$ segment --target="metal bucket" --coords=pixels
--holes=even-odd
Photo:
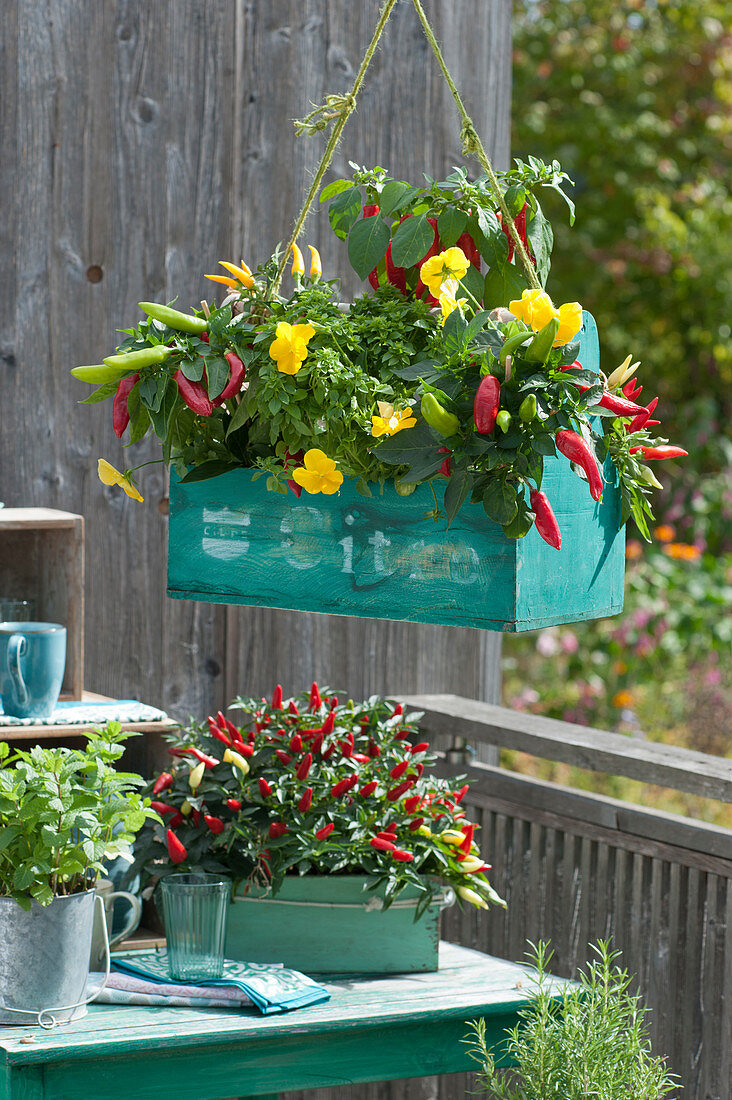
[[[38,1013],[51,1014],[58,1024],[83,1017],[88,1011],[85,1001],[95,902],[95,889],[82,893],[56,898],[45,908],[34,901],[28,912],[10,898],[0,896],[0,1023],[25,1025],[42,1023]]]

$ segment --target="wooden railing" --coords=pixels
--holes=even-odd
[[[481,822],[481,851],[493,866],[492,883],[509,904],[507,910],[448,912],[443,930],[444,937],[515,961],[524,957],[528,940],[549,939],[555,952],[553,970],[570,977],[588,958],[588,944],[610,937],[652,1013],[652,1036],[655,1052],[668,1056],[670,1067],[680,1077],[685,1100],[728,1100],[732,1095],[732,830],[524,776],[471,760],[463,746],[491,745],[724,801],[732,801],[732,761],[446,695],[405,697],[410,709],[425,711],[420,726],[445,753],[444,772],[468,775],[472,816]],[[440,1095],[452,1098],[462,1094],[459,1081],[445,1081]]]

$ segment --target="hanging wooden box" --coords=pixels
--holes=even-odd
[[[549,547],[533,527],[524,539],[508,539],[479,504],[465,504],[449,529],[425,515],[435,507],[431,488],[424,483],[409,497],[400,497],[390,483],[367,499],[357,493],[354,482],[345,482],[337,496],[281,495],[266,491],[264,476],[255,482],[251,471],[240,469],[207,481],[184,484],[171,476],[168,578],[168,594],[175,598],[480,628],[512,632],[618,614],[623,606],[625,532],[620,526],[620,494],[611,460],[604,464],[605,488],[601,504],[591,500],[587,483],[573,472],[566,457],[545,458],[543,485],[563,534],[561,551]],[[595,320],[584,312],[579,357],[586,369],[599,369],[599,347]]]
[[[563,459],[547,459],[543,486],[553,506],[564,539],[560,552],[548,546],[533,529],[521,540],[507,539],[499,526],[488,519],[481,505],[465,505],[448,532],[444,522],[424,517],[435,502],[426,484],[404,499],[389,484],[372,498],[363,498],[346,482],[338,496],[285,497],[266,491],[264,477],[254,482],[250,471],[238,470],[208,481],[184,485],[171,479],[168,579],[168,595],[184,599],[514,631],[613,615],[623,609],[624,529],[619,529],[619,491],[607,484],[601,504],[591,500],[587,486]]]

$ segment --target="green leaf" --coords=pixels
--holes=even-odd
[[[101,402],[115,395],[119,384],[118,382],[110,382],[100,386],[95,390],[86,398],[78,402],[79,404],[90,405]]]
[[[509,524],[516,514],[518,509],[518,500],[515,487],[502,480],[497,479],[491,482],[484,492],[483,497],[483,506],[489,518],[502,525]]]
[[[202,379],[206,364],[204,359],[200,355],[192,360],[188,359],[183,361],[180,368],[184,376],[189,380],[196,383]]]
[[[145,378],[140,382],[139,387],[141,401],[151,413],[158,413],[160,409],[168,387],[169,377],[163,373],[156,375],[151,375]]]
[[[437,221],[437,229],[442,245],[446,248],[454,246],[464,231],[467,223],[467,216],[464,212],[453,206],[447,206],[440,214]]]
[[[350,186],[345,190],[341,191],[331,202],[328,211],[329,220],[334,233],[339,239],[344,240],[348,237],[349,232],[361,212],[361,193],[358,188]]]
[[[484,279],[479,270],[471,264],[460,283],[460,287],[469,292],[476,301],[481,302],[483,298],[484,290]],[[459,290],[457,295],[460,296]]]
[[[532,252],[537,262],[537,274],[542,286],[545,286],[551,264],[551,255],[554,238],[551,226],[537,202],[535,210],[530,214],[527,225],[527,234]]]
[[[348,255],[350,263],[361,279],[365,279],[385,256],[390,239],[390,234],[387,225],[379,215],[369,217],[358,220],[352,227],[348,236]]]
[[[479,209],[476,219],[472,219],[468,227],[483,258],[491,268],[502,265],[507,262],[509,248],[507,239],[498,220],[493,212]]]
[[[340,179],[332,182],[324,187],[321,192],[319,198],[320,203],[327,201],[339,194],[353,188],[353,186],[350,180]]]
[[[526,201],[526,190],[524,186],[520,184],[512,184],[505,192],[504,196],[506,204],[510,213],[514,219],[521,211]]]
[[[434,229],[428,220],[426,214],[422,213],[405,219],[396,230],[392,241],[391,252],[392,259],[396,266],[411,267],[421,261],[434,242]]]
[[[514,265],[506,263],[502,268],[492,268],[485,277],[483,303],[488,310],[502,306],[507,307],[510,301],[520,298],[524,290],[528,288],[528,281],[522,272]]]
[[[472,490],[473,482],[472,476],[464,466],[453,469],[445,489],[444,502],[448,529],[456,515]]]
[[[181,483],[190,483],[201,481],[227,473],[234,469],[238,468],[237,464],[215,459],[203,463],[195,467],[181,479]]]
[[[229,379],[231,371],[230,365],[226,359],[219,356],[207,358],[206,364],[208,379],[208,393],[211,400],[217,398],[223,391]]]
[[[520,495],[518,498],[518,504],[516,514],[512,520],[502,526],[506,537],[516,539],[524,537],[532,527],[535,516],[526,503],[524,496]]]
[[[145,435],[150,425],[150,418],[147,410],[142,403],[139,391],[139,386],[135,386],[128,396],[127,404],[130,421],[128,429],[128,446],[139,442]]]
[[[166,384],[159,410],[149,410],[149,415],[155,434],[162,440],[167,439],[169,422],[175,408],[177,397],[177,388],[172,379],[165,378]]]
[[[378,460],[391,465],[409,465],[423,463],[426,457],[435,455],[437,448],[444,445],[444,439],[424,423],[419,423],[415,427],[403,430],[385,439],[374,449],[374,453]],[[444,456],[442,456],[436,468],[442,464]]]
[[[379,197],[380,212],[383,216],[387,216],[393,213],[401,207],[405,201],[409,201],[414,189],[408,185],[398,181],[389,181],[383,188]]]

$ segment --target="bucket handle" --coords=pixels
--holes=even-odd
[[[105,953],[105,971],[104,978],[101,984],[92,995],[74,1004],[43,1009],[39,1011],[27,1009],[18,1009],[3,1005],[1,1011],[12,1012],[27,1015],[36,1014],[37,1024],[48,1031],[59,1024],[53,1013],[69,1011],[90,1003],[98,997],[106,985],[110,975],[111,966],[110,949],[104,905],[101,895],[95,894],[95,903],[100,903]]]

